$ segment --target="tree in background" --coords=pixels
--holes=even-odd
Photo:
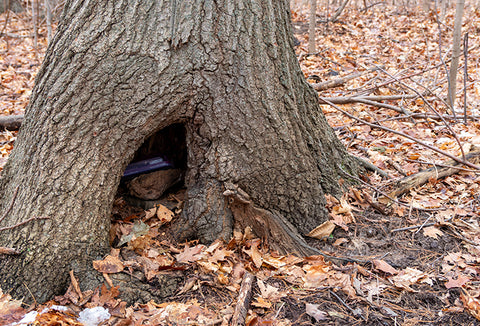
[[[455,110],[456,84],[456,80],[459,60],[461,53],[460,49],[461,45],[462,38],[461,34],[462,24],[462,20],[464,11],[465,1],[463,0],[457,0],[456,5],[454,27],[453,35],[453,39],[452,58],[449,72],[448,89],[448,102],[452,110]]]

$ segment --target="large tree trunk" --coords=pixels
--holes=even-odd
[[[197,237],[206,242],[219,237],[229,240],[235,216],[242,227],[247,219],[258,219],[253,231],[276,243],[276,249],[309,254],[298,245],[298,233],[282,244],[289,232],[305,233],[326,219],[324,193],[339,195],[340,166],[350,172],[356,171],[355,161],[347,154],[320,112],[316,93],[305,81],[293,51],[288,0],[191,0],[99,1],[67,1],[63,17],[40,70],[15,148],[7,164],[0,184],[2,209],[8,213],[0,227],[10,226],[35,216],[49,219],[34,221],[0,233],[0,246],[15,248],[22,254],[0,257],[0,288],[16,295],[27,295],[29,289],[38,301],[43,301],[64,290],[69,270],[73,269],[85,287],[99,282],[90,260],[101,258],[109,249],[108,236],[110,211],[123,171],[145,139],[165,127],[179,123],[185,126],[188,156],[186,177],[187,197],[183,214],[176,229],[180,237]]]

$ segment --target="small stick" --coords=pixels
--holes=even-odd
[[[352,178],[358,181],[367,187],[375,191],[389,199],[399,205],[402,205],[407,207],[411,207],[412,206],[408,204],[400,201],[390,196],[386,193],[382,191],[378,188],[369,184],[361,179],[355,176],[350,174],[344,170],[340,167],[339,168],[343,173]],[[378,202],[371,201],[371,203],[369,200],[369,204],[382,213],[382,214],[387,215],[383,210],[378,204]],[[433,209],[416,207],[415,209],[417,210],[424,211],[434,211],[443,210],[441,209]],[[341,258],[336,258],[339,259]]]
[[[405,173],[400,165],[391,159],[389,157],[386,162],[390,165],[398,172],[404,176],[404,177],[408,175]]]
[[[461,154],[462,154],[462,158],[465,162],[465,154],[461,143],[457,135],[450,125],[442,116],[426,99],[420,92],[401,81],[399,81],[400,84],[416,93],[431,110],[432,111],[441,119],[445,126],[450,132],[451,134],[456,140],[460,148]],[[386,74],[393,78],[396,78],[390,74],[385,70],[382,67],[378,66],[381,71]],[[416,82],[414,83],[418,84],[428,90],[428,88]],[[453,114],[454,118],[456,115],[452,107]]]
[[[412,160],[407,158],[406,161],[416,163],[428,165],[437,166],[447,168],[455,169],[460,170],[465,172],[478,173],[480,173],[476,170],[474,170],[446,164],[429,162],[425,161],[417,160]]]
[[[235,310],[233,315],[231,324],[232,326],[245,325],[246,317],[252,294],[252,287],[253,283],[256,278],[255,276],[247,271],[245,271],[243,278],[241,287],[239,293],[237,303],[235,307]]]
[[[422,230],[423,227],[426,226],[427,222],[431,219],[432,216],[430,215],[418,229],[414,234],[415,235]]]
[[[330,88],[334,88],[343,85],[350,80],[357,78],[367,73],[375,71],[379,69],[377,67],[373,67],[366,70],[362,72],[353,73],[353,74],[338,78],[333,80],[329,80],[324,82],[318,83],[312,83],[311,85],[316,91],[320,91],[325,90]]]
[[[360,316],[362,320],[366,321],[366,319],[361,313],[357,312],[354,310],[343,301],[337,294],[330,290],[329,289],[329,293],[335,297],[338,301],[352,313],[355,317]]]
[[[282,303],[276,313],[274,318],[276,319],[278,316],[282,308],[284,307],[285,303],[286,302],[282,302]]]
[[[376,124],[368,122],[353,115],[342,109],[325,98],[321,97],[320,96],[320,100],[328,104],[349,117],[359,122],[367,125],[371,127],[380,129],[402,136],[415,142],[422,146],[448,157],[460,163],[470,167],[474,169],[480,170],[480,167],[476,165],[455,156],[447,152],[433,146],[407,134],[399,131]]]
[[[360,95],[354,96],[349,96],[331,97],[326,99],[332,103],[339,104],[345,104],[354,103],[358,102],[362,100],[366,100],[375,102],[384,101],[392,101],[396,100],[411,99],[419,96],[415,94],[407,94],[405,95],[398,95],[376,96],[375,95],[367,96]],[[320,98],[320,103],[322,103],[322,98]]]
[[[419,228],[433,226],[437,224],[438,223],[422,223],[421,225],[417,225],[406,227],[394,229],[389,232],[393,233],[394,232],[405,231]],[[446,219],[445,218],[445,222],[451,221],[450,220],[454,217],[450,217]],[[428,219],[427,220],[428,222]]]
[[[394,229],[390,231],[391,233],[396,232],[405,231],[419,228],[423,226],[424,227],[434,226],[437,223],[429,223],[425,224],[412,226],[401,228]]]
[[[35,297],[25,282],[23,282],[23,283],[27,290],[29,292],[33,299],[35,307],[39,306],[38,305],[38,303]]]

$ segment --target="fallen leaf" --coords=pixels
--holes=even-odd
[[[302,268],[304,269],[306,273],[305,278],[305,287],[313,288],[320,287],[325,285],[324,282],[328,277],[329,276],[328,272],[330,271],[330,266],[326,265],[307,265]]]
[[[423,229],[423,234],[426,236],[428,236],[435,239],[438,239],[438,236],[442,236],[443,234],[443,232],[441,230],[434,226],[430,226]]]
[[[173,219],[174,215],[174,214],[171,210],[166,207],[162,205],[158,205],[156,213],[156,215],[160,221],[164,224],[169,222]]]
[[[373,260],[373,263],[376,269],[392,275],[394,275],[398,273],[398,271],[390,265],[384,261],[382,260]]]
[[[177,262],[182,263],[187,263],[196,261],[200,259],[201,255],[200,254],[205,247],[204,245],[197,245],[193,247],[189,247],[187,244],[184,249],[180,254],[176,255],[176,258]]]
[[[464,289],[463,288],[460,294],[460,298],[463,304],[468,311],[473,316],[478,320],[480,320],[480,301],[478,297],[473,297]]]
[[[21,319],[25,315],[26,311],[22,306],[22,300],[13,300],[9,294],[5,294],[4,295],[0,287],[0,325],[9,325]]]
[[[446,289],[455,288],[459,287],[460,288],[468,282],[470,281],[470,278],[468,276],[461,274],[455,279],[452,278],[454,277],[447,277],[448,281],[445,284]]]
[[[331,221],[326,221],[308,233],[307,236],[318,239],[323,239],[329,237],[335,228],[335,224]]]
[[[133,225],[130,233],[122,235],[122,236],[119,242],[118,247],[119,247],[135,238],[148,234],[150,227],[142,221],[136,220]]]
[[[336,240],[335,241],[333,244],[334,247],[337,247],[349,241],[347,240],[349,239],[344,238],[340,238]]]
[[[93,261],[93,268],[102,273],[117,273],[123,270],[124,267],[122,262],[117,258],[110,255],[107,255],[104,260],[99,260]]]
[[[306,303],[306,308],[305,310],[306,314],[314,318],[317,322],[327,320],[328,318],[328,313],[325,312],[318,309],[318,307],[321,305],[315,304]]]
[[[251,245],[250,249],[243,249],[243,251],[249,255],[254,263],[254,265],[257,267],[255,268],[260,268],[262,265],[263,261],[262,256],[258,248],[258,244],[260,243],[255,242],[255,243]]]
[[[402,270],[396,275],[390,278],[390,281],[396,286],[400,288],[406,289],[408,291],[415,292],[410,286],[420,281],[427,283],[431,282],[428,274],[419,270],[408,267]]]
[[[261,297],[257,297],[256,300],[257,301],[252,302],[252,305],[259,308],[264,308],[268,309],[271,308],[272,304],[268,301]]]
[[[275,287],[268,284],[265,284],[262,280],[258,279],[257,280],[257,284],[260,290],[261,296],[261,297],[265,299],[276,300],[284,296],[284,294],[280,293],[278,288]]]

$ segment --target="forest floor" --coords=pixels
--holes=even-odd
[[[296,49],[300,64],[308,80],[319,90],[322,107],[329,122],[350,153],[363,158],[381,170],[366,175],[341,199],[327,198],[332,218],[314,231],[318,239],[309,238],[308,243],[326,254],[342,259],[331,261],[320,256],[310,257],[280,256],[272,252],[249,232],[239,233],[227,244],[218,241],[208,246],[195,243],[175,243],[169,232],[170,222],[181,209],[183,193],[181,189],[165,198],[162,206],[148,211],[128,207],[121,198],[116,201],[112,215],[111,241],[117,247],[103,261],[94,261],[94,267],[105,276],[105,287],[81,292],[72,273],[72,283],[67,293],[43,305],[27,306],[0,291],[0,326],[24,319],[20,325],[83,325],[95,325],[105,319],[101,325],[228,325],[233,315],[242,304],[239,293],[248,288],[249,277],[253,274],[252,301],[244,307],[248,310],[246,325],[438,325],[478,325],[480,318],[480,227],[479,223],[480,189],[477,154],[480,143],[480,26],[480,12],[466,9],[462,34],[469,33],[467,67],[464,71],[465,55],[461,56],[455,110],[451,111],[445,103],[447,84],[445,67],[451,54],[453,11],[447,13],[444,24],[439,24],[436,13],[378,4],[364,11],[347,7],[335,23],[317,23],[317,53],[308,53],[307,9],[293,10],[294,33],[300,42]],[[0,108],[3,115],[23,114],[46,47],[46,30],[42,26],[36,51],[31,36],[31,23],[27,16],[10,14],[9,21],[5,26],[5,15],[0,15],[0,23],[12,37],[0,38]],[[171,291],[161,300],[149,300],[149,293],[130,295],[129,302],[121,301],[115,275],[122,273]],[[5,163],[14,144],[16,131],[5,131],[0,134],[1,165]],[[398,193],[400,179],[433,167],[422,183],[415,178]],[[460,161],[469,164],[446,168]],[[337,87],[325,83],[334,81]]]

